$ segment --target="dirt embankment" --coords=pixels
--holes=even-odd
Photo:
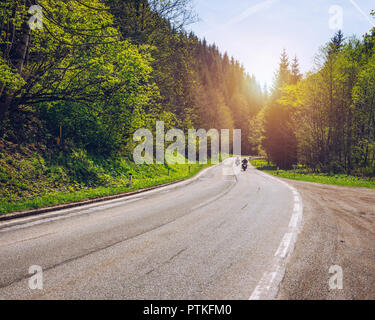
[[[286,180],[287,182],[297,188],[301,194],[304,204],[304,218],[302,231],[298,239],[296,247],[287,267],[286,273],[279,292],[279,299],[375,299],[375,190],[332,186]],[[332,265],[339,265],[343,271],[343,290],[330,290],[329,281],[333,274],[328,273]]]

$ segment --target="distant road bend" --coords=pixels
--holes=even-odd
[[[237,175],[227,175],[222,164],[207,170],[196,179],[190,182],[167,187],[129,197],[73,209],[66,210],[64,215],[48,214],[35,221],[23,220],[23,224],[10,226],[0,222],[0,299],[259,299],[276,297],[279,284],[284,274],[285,260],[293,249],[301,220],[302,206],[298,192],[284,182],[268,176],[252,168]],[[30,275],[28,271],[33,264],[43,267],[43,290],[30,290],[28,283]]]

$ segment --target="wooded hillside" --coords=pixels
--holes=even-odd
[[[353,37],[345,38],[344,34],[340,31],[324,46],[316,57],[315,70],[302,78],[299,72],[297,59],[290,61],[286,52],[282,53],[279,69],[276,76],[275,83],[271,97],[268,103],[249,124],[252,131],[249,137],[250,143],[258,146],[258,151],[266,156],[280,167],[287,169],[299,163],[319,172],[345,173],[357,175],[375,176],[375,54],[374,50],[375,38],[375,29],[360,39]]]
[[[40,121],[48,146],[55,144],[61,129],[64,146],[83,148],[91,153],[106,155],[129,151],[132,134],[138,128],[153,128],[156,120],[165,120],[166,127],[189,128],[243,129],[243,152],[250,153],[247,138],[249,132],[248,119],[261,109],[263,97],[255,78],[247,74],[239,62],[220,52],[216,46],[198,38],[193,34],[184,32],[184,24],[194,21],[195,17],[188,0],[159,1],[125,0],[79,0],[58,1],[8,0],[2,2],[0,17],[1,32],[0,53],[0,106],[1,136],[7,135],[7,127],[24,120],[25,114]],[[31,30],[28,24],[29,17],[28,8],[36,3],[43,8],[43,28]]]

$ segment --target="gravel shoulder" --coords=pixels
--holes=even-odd
[[[344,299],[375,299],[375,190],[324,185],[306,182],[285,180],[299,191],[304,203],[303,227],[298,239],[296,247],[289,261],[284,279],[280,287],[278,298],[282,300],[287,299],[325,299],[329,300]],[[333,275],[329,273],[329,268],[334,265],[341,266],[343,270],[343,290],[329,290],[329,280]]]

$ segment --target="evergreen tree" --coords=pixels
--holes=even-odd
[[[292,62],[291,69],[291,78],[290,82],[295,85],[296,84],[301,80],[302,76],[302,75],[299,68],[299,62],[297,57],[296,55]]]
[[[340,30],[335,33],[335,34],[331,39],[331,41],[329,45],[329,54],[336,53],[341,50],[345,40],[343,32]]]
[[[284,49],[280,57],[279,69],[278,70],[275,76],[274,89],[274,94],[278,94],[279,93],[281,88],[286,85],[290,83],[290,77],[291,77],[289,57],[288,56],[285,49]]]
[[[285,50],[281,53],[279,67],[275,77],[275,82],[273,92],[269,104],[266,108],[264,116],[264,138],[262,142],[262,145],[269,159],[275,163],[281,168],[290,169],[292,165],[297,163],[297,141],[291,123],[292,115],[292,111],[289,107],[279,103],[279,99],[282,95],[282,89],[286,86],[291,84],[293,80],[292,73],[290,70],[290,66],[289,59]]]

